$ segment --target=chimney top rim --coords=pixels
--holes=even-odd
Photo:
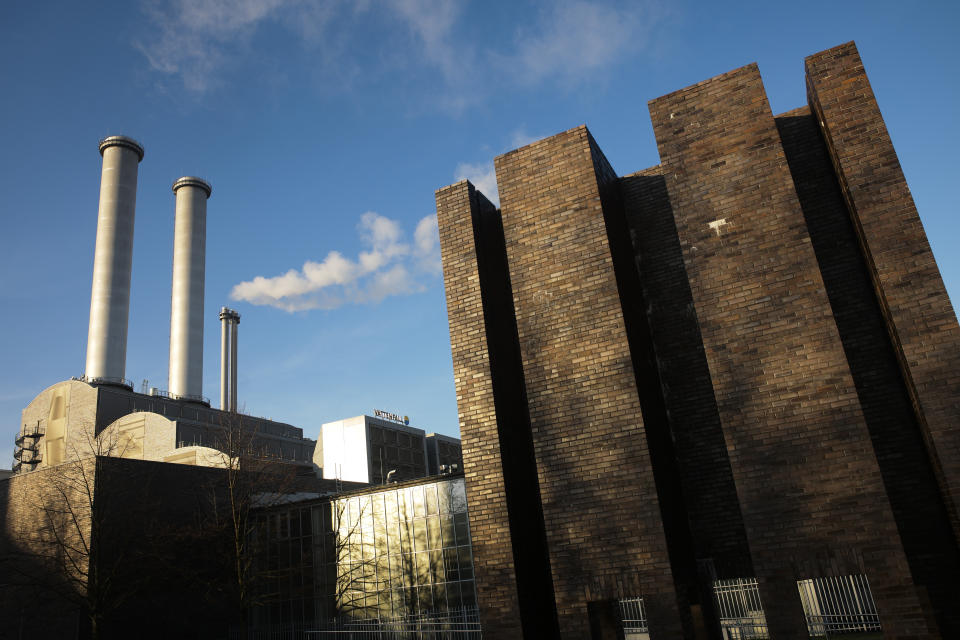
[[[99,151],[102,156],[107,148],[113,146],[118,146],[125,147],[132,150],[138,154],[138,162],[142,160],[144,156],[144,149],[142,145],[134,139],[127,136],[119,135],[112,136],[108,136],[100,140],[99,145]]]
[[[212,192],[212,188],[208,182],[196,176],[185,176],[178,179],[173,183],[172,188],[173,192],[176,193],[178,189],[187,186],[202,188],[206,193],[208,199]]]

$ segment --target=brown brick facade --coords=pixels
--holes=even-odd
[[[616,177],[583,126],[496,158],[506,245],[547,536],[563,637],[578,638],[586,634],[586,599],[597,600],[644,595],[653,627],[668,637],[681,634],[678,604],[644,429],[645,417],[638,392],[605,217],[617,216],[615,203],[604,202],[604,190],[616,185]]]
[[[929,452],[945,495],[956,536],[960,534],[960,432],[957,428],[960,410],[960,330],[909,190],[858,53],[852,42],[806,58],[808,100],[819,120],[880,301],[887,327],[928,445]]]
[[[736,70],[654,100],[649,106],[662,164],[619,179],[584,126],[578,127],[496,158],[500,212],[465,182],[438,191],[437,201],[474,545],[489,545],[476,562],[484,619],[514,620],[530,585],[552,588],[561,638],[584,638],[607,629],[605,601],[640,595],[648,607],[650,638],[720,637],[711,593],[715,579],[756,577],[772,638],[807,638],[797,580],[863,574],[870,580],[884,632],[888,638],[948,638],[959,633],[953,584],[960,565],[955,517],[959,475],[957,324],[855,49],[850,43],[807,59],[810,106],[773,118],[756,64]],[[525,581],[511,564],[540,539],[544,555]],[[512,503],[534,507],[522,546],[509,512]],[[510,271],[484,277],[484,259]],[[524,453],[501,459],[507,449]],[[522,471],[525,459],[537,472]]]

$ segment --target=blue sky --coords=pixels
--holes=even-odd
[[[585,122],[620,175],[659,163],[646,106],[648,100],[751,62],[758,61],[775,114],[804,104],[803,57],[852,39],[856,40],[953,301],[960,295],[960,261],[954,246],[960,235],[956,199],[960,57],[960,4],[953,2],[705,3],[687,2],[451,2],[436,0],[329,2],[290,0],[159,0],[151,2],[7,2],[0,4],[2,250],[0,258],[0,464],[8,466],[22,407],[49,384],[83,373],[99,187],[98,138],[115,133],[135,137],[147,150],[140,167],[126,377],[166,389],[174,199],[170,184],[181,175],[199,175],[214,186],[208,209],[204,393],[215,400],[219,394],[219,306],[239,309],[239,403],[247,412],[293,423],[314,438],[322,422],[381,409],[409,415],[413,426],[457,436],[457,414],[435,227],[433,191],[466,176],[492,195],[493,156]]]

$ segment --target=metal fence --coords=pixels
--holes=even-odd
[[[797,583],[807,622],[809,636],[816,638],[829,638],[854,633],[881,632],[882,628],[870,586],[866,576],[859,574],[845,576],[817,578],[801,580]]]
[[[644,605],[643,598],[639,597],[618,600],[619,608],[620,620],[624,634],[625,640],[647,640],[649,636],[646,611]]]
[[[759,593],[758,585],[755,577],[714,580],[713,587],[722,634],[725,640],[756,640],[769,638],[769,632]]]
[[[324,621],[309,625],[289,625],[245,630],[232,630],[230,636],[231,640],[323,640],[327,639],[362,640],[482,640],[478,611],[475,607],[437,613],[429,613],[399,618],[377,618],[354,620],[341,618]]]

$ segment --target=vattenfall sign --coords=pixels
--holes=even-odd
[[[409,416],[401,416],[397,414],[380,410],[376,408],[374,412],[375,417],[395,422],[406,425],[409,425]]]

